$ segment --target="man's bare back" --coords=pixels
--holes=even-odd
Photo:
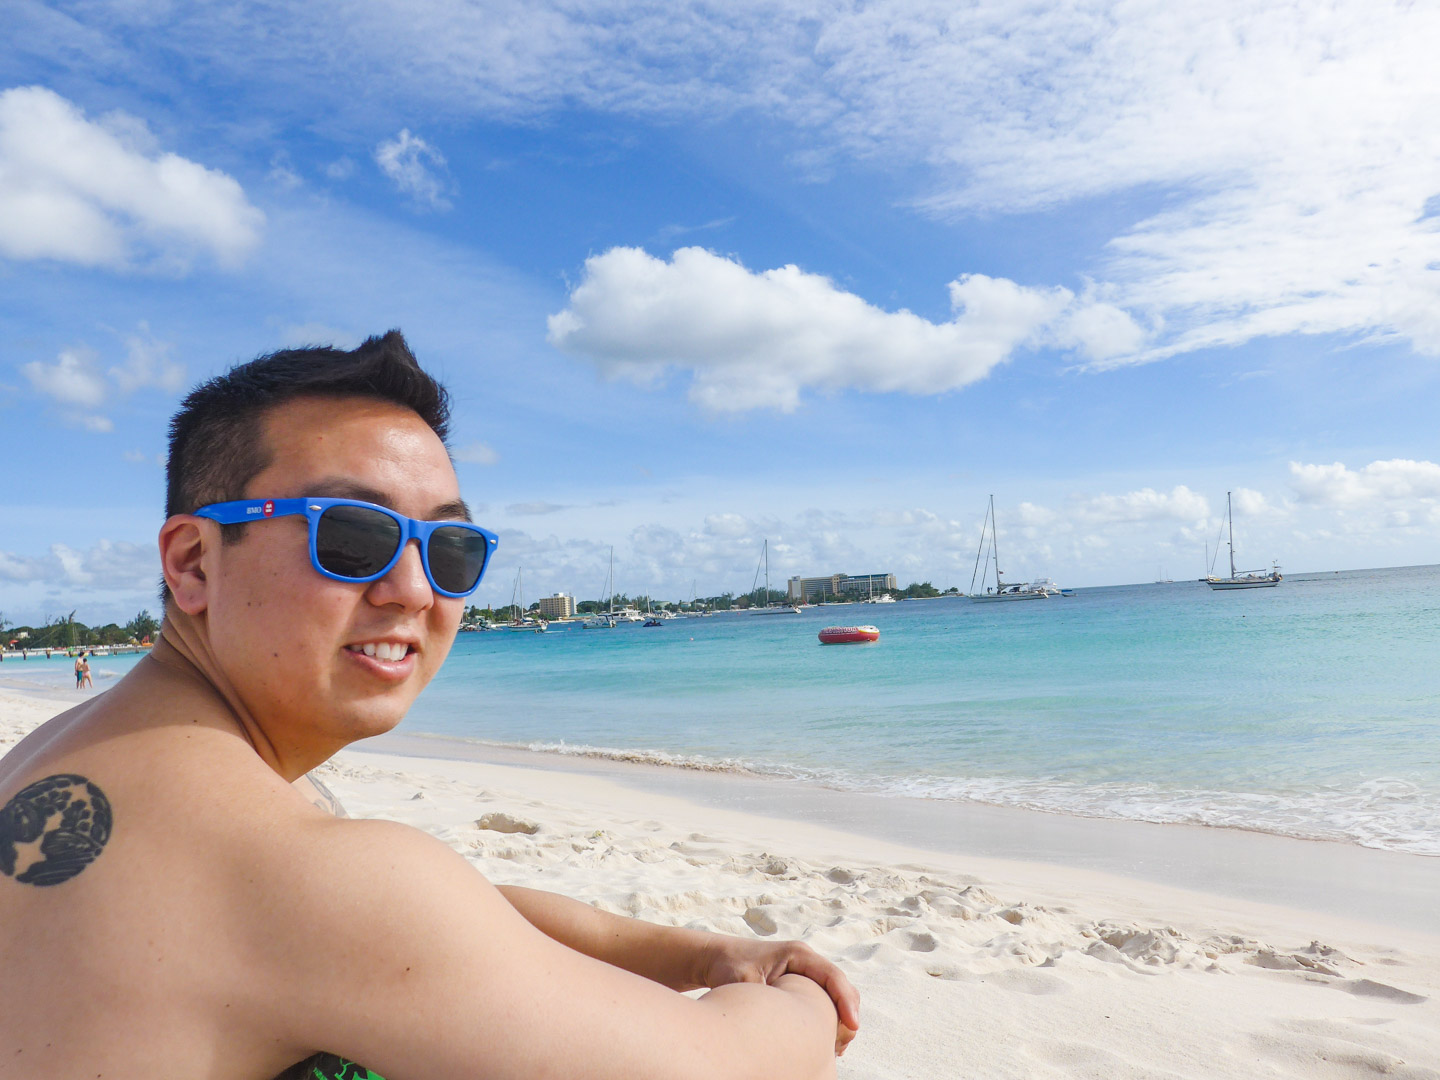
[[[113,689],[45,724],[0,760],[0,1078],[197,1078],[266,1080],[319,1050],[356,1060],[388,1079],[542,1076],[825,1077],[858,1023],[855,993],[837,969],[800,944],[756,942],[624,920],[548,893],[493,886],[445,844],[398,823],[340,819],[316,807],[291,784],[347,743],[392,728],[446,656],[464,603],[433,590],[417,544],[406,545],[393,568],[373,582],[327,580],[305,556],[305,520],[278,518],[248,525],[241,541],[225,543],[215,523],[184,513],[171,516],[160,539],[169,599],[157,648]],[[414,412],[367,397],[309,396],[269,409],[261,430],[268,456],[244,490],[247,499],[361,497],[422,521],[464,513],[443,443]],[[716,987],[697,1000],[676,991]]]

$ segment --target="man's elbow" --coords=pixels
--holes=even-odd
[[[719,1050],[707,1060],[695,1062],[694,1080],[736,1080],[742,1078],[761,1080],[827,1080],[835,1075],[835,1048],[838,1023],[834,1007],[824,989],[800,975],[784,975],[773,985],[734,983],[715,989],[699,1000],[702,1005],[717,1012]]]

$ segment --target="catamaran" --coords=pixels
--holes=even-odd
[[[991,602],[1048,599],[1051,594],[1048,582],[1035,584],[1005,584],[998,563],[998,531],[996,524],[992,493],[990,497],[971,583],[969,599],[976,602]],[[992,562],[994,566],[995,586],[986,590],[985,583]],[[989,553],[985,552],[987,533],[990,541]],[[976,592],[977,577],[983,592]],[[981,564],[981,555],[986,555],[983,570]]]
[[[1233,534],[1232,492],[1227,492],[1227,518],[1230,577],[1221,578],[1213,576],[1213,565],[1209,568],[1211,572],[1204,580],[1212,590],[1229,590],[1274,587],[1283,580],[1278,562],[1273,563],[1270,571],[1259,570],[1242,572],[1237,572],[1235,564],[1235,550]]]

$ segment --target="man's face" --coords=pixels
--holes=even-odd
[[[245,525],[242,541],[214,548],[208,574],[206,624],[216,659],[240,697],[280,753],[310,751],[317,743],[327,748],[392,729],[440,667],[452,644],[466,601],[434,594],[424,573],[418,544],[411,541],[390,574],[371,583],[346,583],[324,577],[310,564],[306,518],[292,515]],[[285,404],[267,414],[262,431],[272,462],[245,487],[244,498],[346,497],[374,502],[416,519],[464,519],[457,479],[443,444],[419,415],[395,405],[364,398],[305,398]],[[381,659],[389,651],[400,658]]]

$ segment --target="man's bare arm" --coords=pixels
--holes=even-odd
[[[704,977],[705,952],[710,939],[717,935],[683,928],[665,926],[604,912],[586,903],[554,893],[517,886],[500,885],[496,888],[529,923],[551,938],[586,955],[627,970],[680,992],[707,987]]]
[[[567,1075],[634,1080],[668,1077],[818,1080],[833,1076],[836,1016],[826,992],[807,978],[788,974],[769,986],[734,983],[696,1000],[571,949],[537,931],[465,860],[436,839],[393,822],[315,821],[316,842],[289,854],[282,876],[293,893],[280,920],[258,921],[267,936],[267,960],[251,991],[275,1032],[298,1057],[319,1048],[342,1054],[385,1075],[408,1075],[436,1080]]]
[[[549,937],[585,954],[680,991],[744,982],[772,983],[784,974],[801,974],[823,986],[831,997],[842,1023],[852,1033],[859,1028],[859,995],[839,968],[799,941],[761,942],[734,936],[661,925],[601,911],[588,904],[553,893],[517,886],[499,885],[498,890],[526,920]]]

